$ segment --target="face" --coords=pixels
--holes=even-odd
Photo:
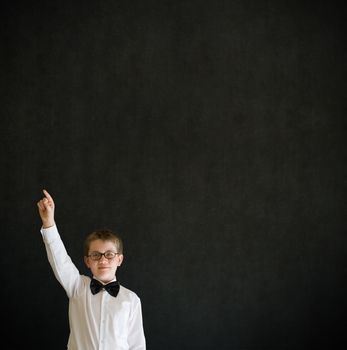
[[[123,260],[123,254],[118,254],[112,259],[107,259],[103,254],[99,260],[94,260],[90,257],[84,257],[85,264],[91,271],[94,277],[105,283],[107,283],[114,279],[118,266],[120,266]],[[117,253],[117,247],[113,242],[109,241],[96,240],[91,242],[89,249],[89,254],[92,252],[97,252],[104,253],[110,251]]]

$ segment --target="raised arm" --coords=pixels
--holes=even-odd
[[[44,197],[37,202],[38,209],[42,222],[42,227],[41,232],[46,249],[49,262],[57,279],[64,288],[70,298],[81,281],[80,275],[78,270],[71,260],[65,248],[57,229],[55,225],[54,215],[55,205],[52,196],[45,190],[43,190]],[[53,227],[46,231],[49,227]]]
[[[43,191],[44,197],[40,200],[37,203],[38,208],[41,219],[43,228],[47,228],[55,225],[54,214],[55,206],[54,201],[50,194],[44,189]]]

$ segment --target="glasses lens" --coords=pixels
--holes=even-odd
[[[90,256],[92,260],[99,260],[101,258],[102,254],[99,252],[93,252],[88,256]]]
[[[117,254],[111,251],[108,251],[104,253],[105,257],[108,259],[113,259],[116,255]]]

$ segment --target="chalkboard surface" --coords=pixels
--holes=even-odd
[[[240,1],[163,1],[82,1],[12,2],[2,5],[1,154],[1,216],[3,244],[1,253],[4,336],[12,344],[11,349],[65,349],[69,332],[66,295],[51,271],[42,240],[36,203],[45,187],[55,198],[57,224],[69,254],[81,272],[85,273],[82,246],[85,235],[96,228],[107,227],[118,231],[124,240],[125,259],[118,276],[122,284],[138,294],[142,302],[145,332],[148,350],[224,350],[333,349],[338,340],[345,344],[346,282],[346,136],[345,131],[346,93],[344,77],[346,72],[345,16],[338,2]]]

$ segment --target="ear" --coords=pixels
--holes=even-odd
[[[87,267],[90,268],[90,266],[89,262],[88,257],[84,256],[84,262]]]
[[[121,266],[122,262],[123,262],[124,256],[125,255],[121,254],[117,256],[118,258],[118,266]]]

